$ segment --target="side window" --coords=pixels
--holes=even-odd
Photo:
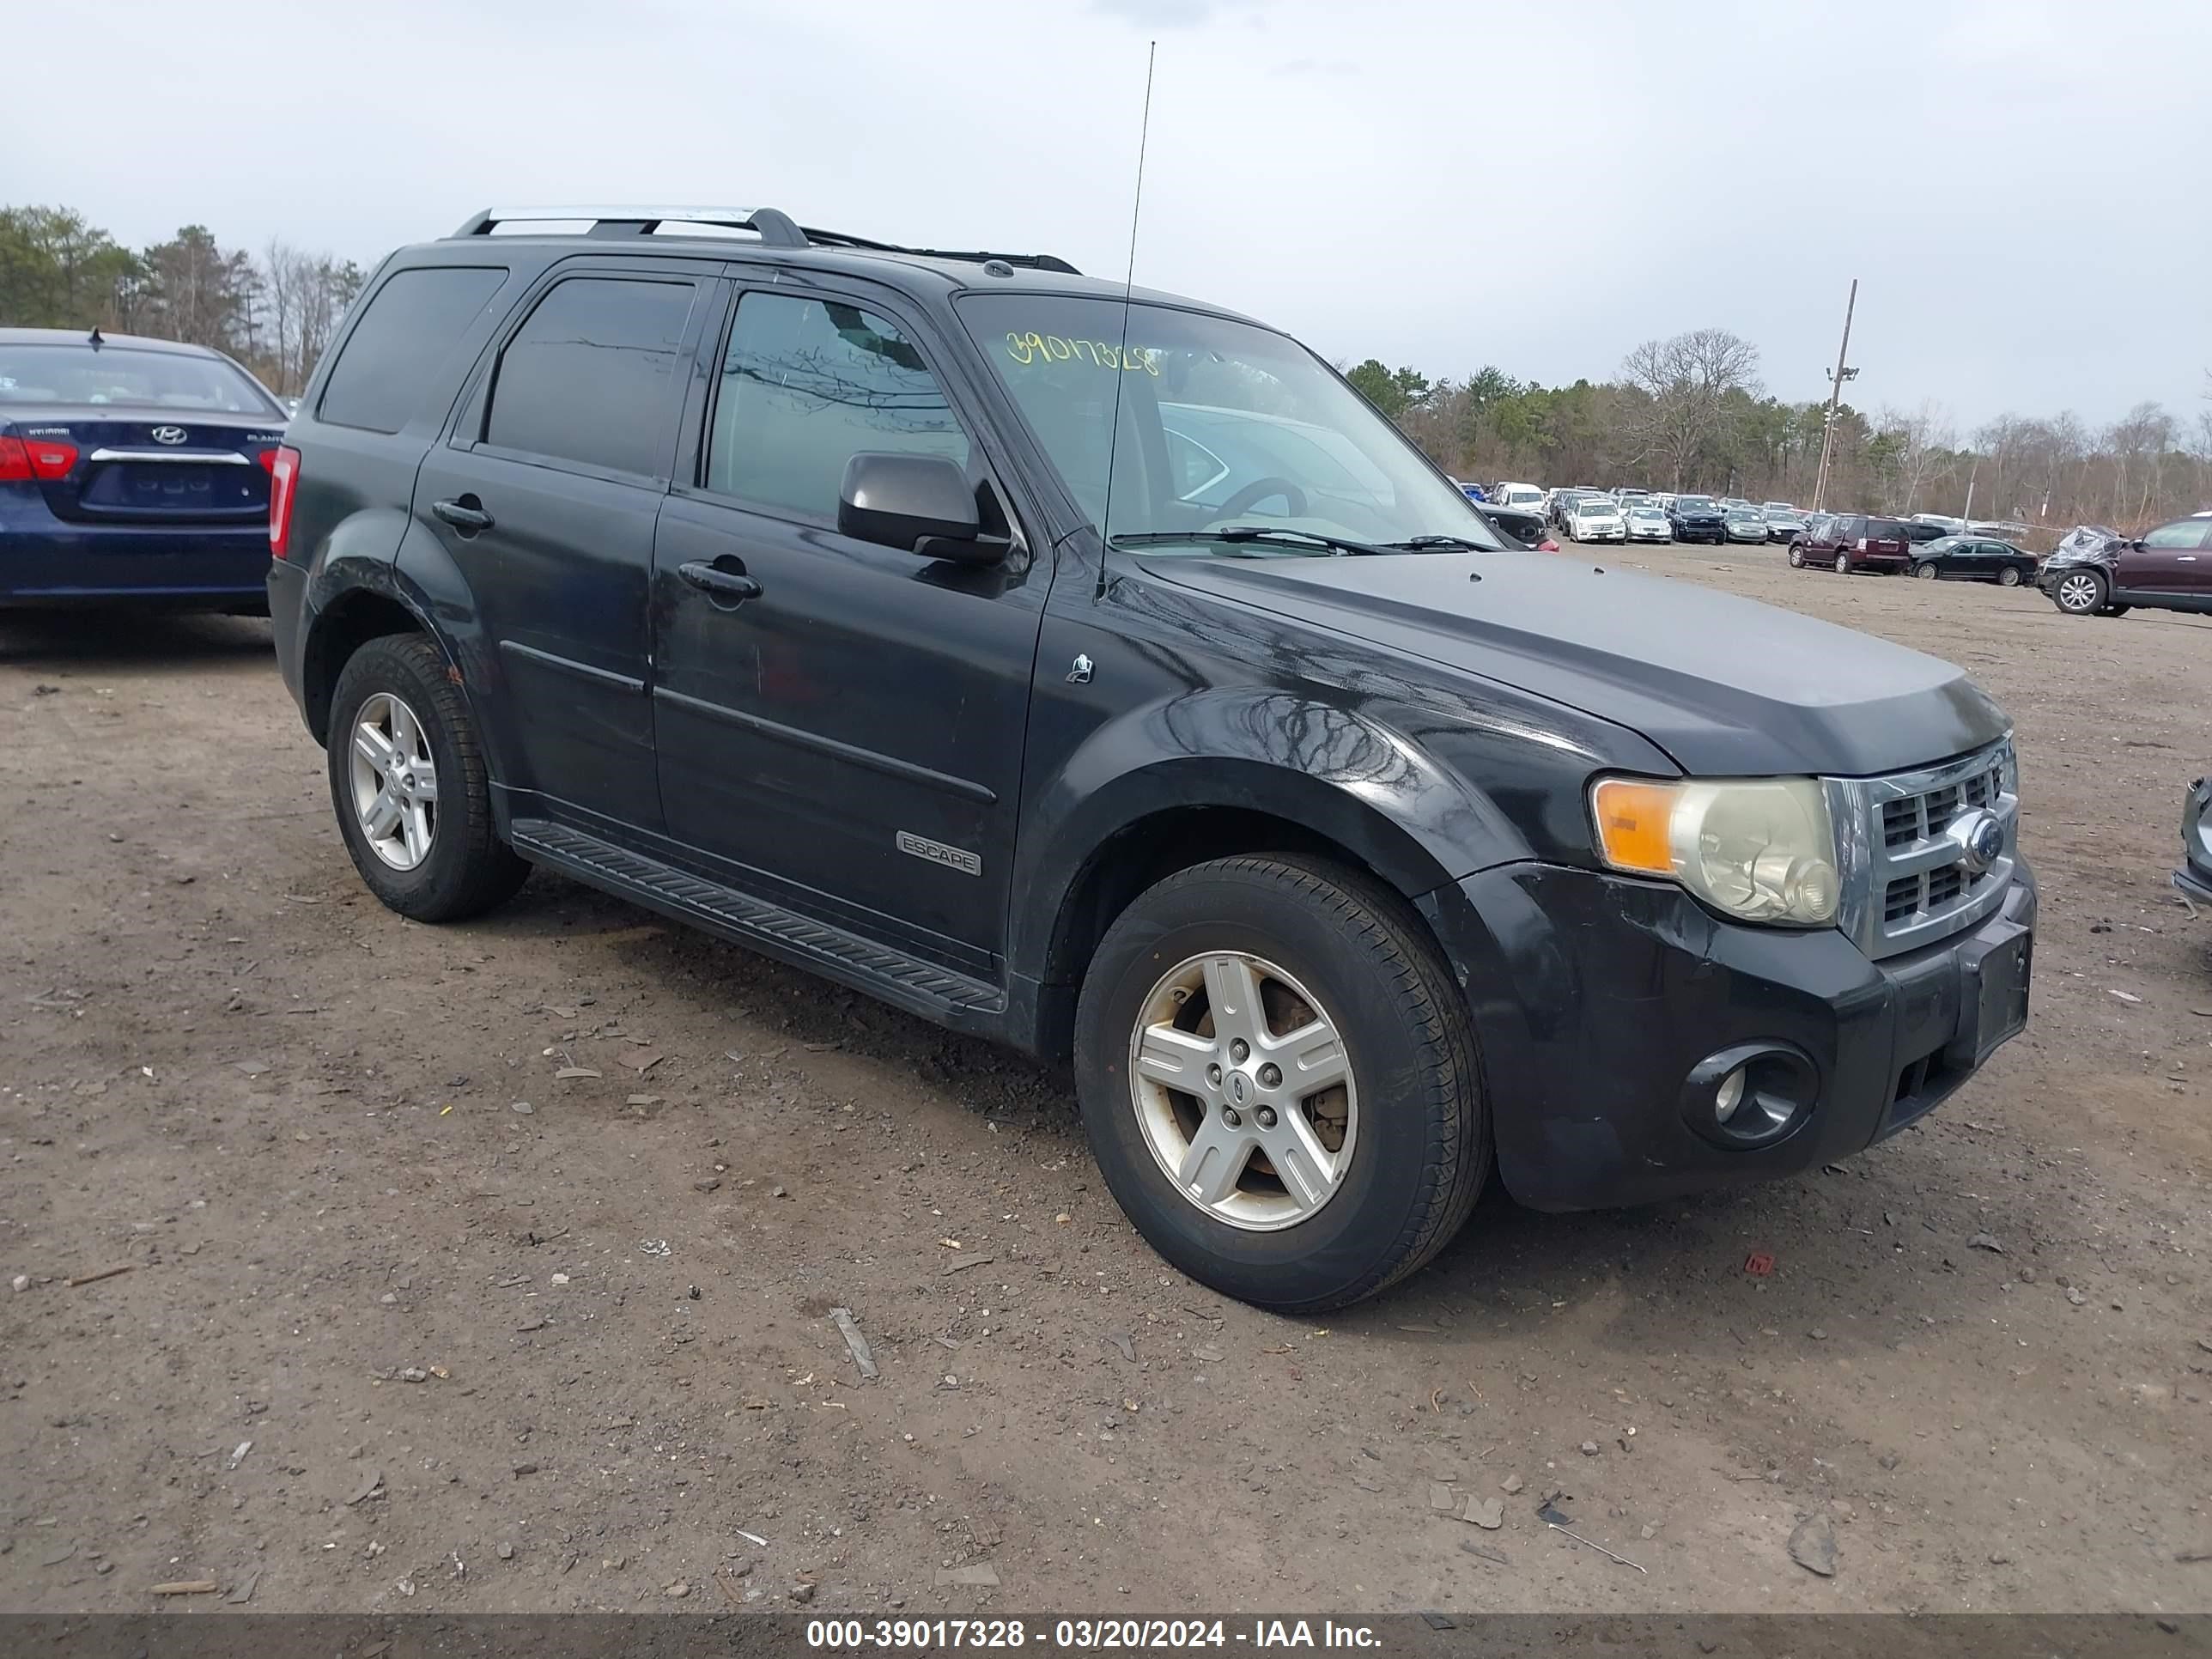
[[[433,266],[398,271],[375,290],[326,380],[317,410],[318,419],[329,423],[386,434],[397,432],[417,412],[453,349],[509,276],[506,267]]]
[[[663,471],[664,441],[678,401],[679,352],[696,291],[691,283],[623,277],[570,277],[549,289],[504,348],[496,370],[483,439],[489,445],[526,454],[653,477]]]
[[[705,479],[708,489],[806,517],[835,522],[846,464],[856,452],[884,452],[942,455],[966,466],[971,448],[939,386],[915,346],[890,321],[849,303],[754,292],[742,295],[733,324],[713,416]]]
[[[2212,520],[2185,520],[2159,526],[2143,538],[2145,549],[2196,550],[2205,545],[2207,528],[2212,526]]]

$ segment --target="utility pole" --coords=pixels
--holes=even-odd
[[[1844,382],[1856,373],[1847,366],[1849,339],[1856,299],[1856,278],[1851,280],[1837,366],[1832,376],[1832,394],[1824,425],[1822,449],[1817,473],[1812,511],[1823,511],[1842,389]]]

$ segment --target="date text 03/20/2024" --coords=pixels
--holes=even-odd
[[[807,1622],[807,1646],[830,1650],[1042,1648],[1073,1651],[1219,1648],[1374,1650],[1380,1643],[1370,1626],[1300,1619],[1257,1619],[1240,1629],[1222,1620],[1060,1620],[1034,1626],[1021,1619],[933,1620],[818,1620]]]

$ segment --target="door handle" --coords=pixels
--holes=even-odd
[[[473,495],[465,495],[458,500],[434,501],[432,511],[437,518],[469,536],[494,527],[495,520]]]
[[[764,591],[760,581],[740,570],[732,571],[702,562],[690,562],[678,566],[678,574],[687,583],[708,593],[714,599],[733,605],[760,597]]]

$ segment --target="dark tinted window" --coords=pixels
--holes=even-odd
[[[507,277],[505,268],[433,267],[398,271],[377,289],[347,341],[325,384],[317,415],[325,422],[380,432],[397,432],[420,409],[454,346]]]
[[[939,385],[914,345],[889,321],[847,303],[749,292],[740,301],[721,376],[708,453],[707,486],[714,490],[823,520],[835,520],[846,464],[855,452],[941,454],[965,465],[970,447]],[[1195,472],[1201,462],[1194,457],[1184,470]]]
[[[1903,522],[1896,520],[1869,518],[1856,533],[1870,540],[1905,541],[1911,539],[1911,527]]]
[[[560,282],[543,296],[501,353],[486,422],[484,442],[522,453],[649,477],[662,471],[665,442],[678,398],[678,359],[696,289],[690,283],[580,276]]]

